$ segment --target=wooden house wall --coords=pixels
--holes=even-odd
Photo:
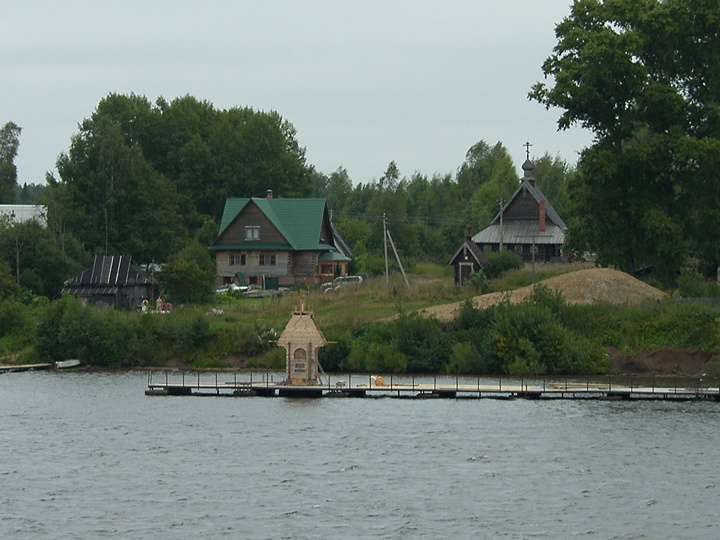
[[[75,296],[90,303],[125,310],[134,310],[141,306],[143,300],[153,301],[155,296],[160,292],[153,285],[149,284],[137,284],[135,285],[118,286],[116,293],[103,293],[108,287],[98,287],[95,294],[92,290],[80,296],[70,288],[69,293]]]
[[[232,224],[231,223],[218,240],[219,243],[234,244],[245,243],[245,227],[251,226],[253,227],[260,226],[260,236],[257,243],[286,243],[286,240],[279,231],[258,207],[253,202],[248,204]]]
[[[319,272],[317,259],[318,253],[313,251],[261,251],[219,250],[216,254],[218,284],[222,284],[224,278],[240,273],[248,277],[260,276],[279,277],[279,285],[314,284]],[[252,242],[245,239],[245,227],[260,227],[260,236],[257,244],[287,244],[287,240],[259,208],[251,201],[240,213],[216,241],[221,244],[251,244]],[[333,243],[332,229],[326,212],[321,226],[319,242],[329,244]],[[276,265],[259,265],[260,253],[267,255],[276,255]],[[237,264],[230,265],[230,255],[246,255],[246,265]]]
[[[118,297],[116,301],[116,307],[130,310],[135,309],[141,306],[143,300],[147,299],[151,303],[154,299],[154,288],[150,285],[130,285],[119,288]]]
[[[303,251],[301,252],[294,252],[293,261],[293,265],[290,272],[297,275],[315,275],[318,271],[316,260],[317,252]]]
[[[290,252],[278,251],[231,251],[219,251],[216,255],[216,261],[219,275],[233,275],[237,273],[252,276],[258,275],[275,276],[284,276],[291,272],[291,264],[292,256]],[[267,255],[275,255],[276,259],[276,265],[260,265],[260,254]],[[230,265],[230,255],[240,255],[243,254],[246,256],[246,265],[236,264]]]
[[[508,221],[513,220],[539,220],[539,204],[531,194],[524,190],[522,193],[518,195],[508,207],[503,215],[503,219]]]
[[[553,244],[536,244],[535,262],[553,262],[561,258],[561,246]],[[517,253],[525,262],[532,262],[532,243],[504,243],[503,250]],[[496,252],[499,251],[499,244],[481,244],[479,248],[486,250],[485,246],[488,246],[487,250]]]

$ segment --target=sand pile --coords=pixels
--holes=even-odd
[[[545,286],[552,289],[561,291],[567,303],[584,304],[607,302],[618,304],[630,304],[634,305],[663,299],[665,295],[662,291],[644,283],[625,273],[615,270],[599,268],[575,271],[551,278],[540,282]],[[512,303],[519,303],[528,297],[533,289],[533,285],[507,292],[491,293],[473,298],[474,305],[479,308],[485,308],[498,303],[507,296]],[[441,321],[449,321],[454,319],[460,307],[460,303],[449,304],[431,307],[420,311],[421,314],[434,317]]]

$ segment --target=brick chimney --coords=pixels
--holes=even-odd
[[[539,202],[539,231],[544,232],[546,228],[546,220],[545,203],[544,199]]]
[[[273,197],[273,191],[270,189],[268,189],[266,194],[266,198],[268,199],[272,199]]]

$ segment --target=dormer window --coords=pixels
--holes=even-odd
[[[260,239],[260,226],[245,226],[245,241],[256,241]]]

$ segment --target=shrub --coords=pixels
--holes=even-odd
[[[366,352],[365,372],[378,373],[403,373],[407,371],[408,367],[408,359],[406,355],[401,352],[392,344],[372,343]]]
[[[351,340],[349,336],[344,335],[334,343],[330,343],[326,346],[320,349],[319,356],[319,360],[325,371],[341,371],[344,364],[350,352]]]
[[[252,358],[247,361],[246,366],[249,369],[264,369],[274,371],[283,371],[286,367],[286,352],[284,348],[278,347],[270,350],[263,356]]]
[[[545,307],[555,314],[559,315],[564,313],[566,305],[562,291],[550,288],[542,284],[536,284],[533,288],[527,302],[533,305],[541,306]]]
[[[9,300],[4,302],[0,302],[0,337],[6,336],[23,328],[26,323],[26,309],[20,302],[13,300]]]
[[[488,278],[485,273],[481,270],[471,273],[469,277],[465,282],[466,287],[475,289],[482,294],[487,294],[490,290],[490,283]]]
[[[392,342],[398,351],[402,351],[408,358],[408,370],[415,373],[428,372],[441,372],[449,359],[449,341],[435,320],[413,315],[401,314],[389,327]]]
[[[491,279],[498,277],[508,270],[515,269],[520,269],[524,267],[524,261],[519,255],[513,252],[504,250],[505,251],[493,252],[495,251],[486,252],[486,255],[490,264],[485,270],[487,277]]]
[[[720,296],[720,287],[715,283],[706,283],[700,273],[695,270],[687,268],[683,268],[678,279],[678,292],[681,297],[690,298],[712,298]]]
[[[446,372],[452,374],[481,374],[487,372],[488,366],[473,343],[469,342],[460,342],[452,345],[451,352],[450,361],[446,367]]]

